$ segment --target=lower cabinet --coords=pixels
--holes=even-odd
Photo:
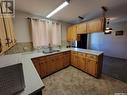
[[[78,63],[76,62],[78,62],[78,58],[77,53],[76,51],[71,51],[71,65],[75,67],[78,67]]]
[[[71,55],[70,51],[66,52],[63,52],[63,60],[62,58],[63,62],[63,67],[66,67],[70,65],[71,61]]]
[[[41,68],[40,70],[41,67],[39,59],[35,58],[32,59],[34,65],[36,69],[40,76],[41,72]]]
[[[86,72],[91,75],[97,78],[101,75],[103,61],[102,57],[103,59],[103,55],[99,55],[99,56],[91,54],[84,53],[78,52],[76,52],[72,51],[71,54],[71,65],[85,72]]]
[[[32,60],[36,69],[37,69],[37,71],[42,78],[43,78],[49,75],[66,67],[70,65],[70,64],[75,67],[93,76],[97,78],[101,75],[102,68],[103,58],[103,54],[98,56],[96,55],[84,53],[73,51],[66,51],[68,52],[59,53],[55,54],[42,57],[34,58]]]
[[[86,72],[96,77],[97,75],[97,62],[89,59],[86,59]]]
[[[35,68],[37,69],[41,69],[36,71],[40,71],[39,75],[42,77],[44,77],[48,74],[50,73],[50,69],[48,67],[47,69],[48,63],[46,59],[45,58],[42,62],[42,59],[39,60],[40,68]],[[35,62],[35,64],[36,64],[36,63]],[[35,67],[36,67],[36,66],[35,65]]]
[[[78,67],[76,68],[82,69],[80,70],[86,71],[86,57],[85,59],[86,54],[84,53],[78,53],[78,62],[77,60]]]
[[[66,67],[70,65],[70,52],[63,52],[65,53],[60,53],[46,56],[42,57],[34,58],[32,60],[37,71],[41,77],[42,78],[43,78],[57,71]]]

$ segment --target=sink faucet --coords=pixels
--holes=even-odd
[[[49,44],[49,48],[48,46],[50,52],[51,50],[52,52],[52,48],[50,42]]]

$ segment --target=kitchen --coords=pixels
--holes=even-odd
[[[0,34],[0,81],[1,79],[0,88],[0,95],[12,95],[18,93],[18,95],[84,95],[119,95],[127,93],[127,76],[126,78],[127,63],[126,40],[127,42],[126,24],[126,10],[121,9],[126,7],[126,0],[116,2],[113,0],[72,0],[57,0],[53,1],[49,0],[43,1],[45,0],[21,0],[10,0],[13,2],[6,2],[7,5],[9,3],[13,5],[13,13],[4,13],[4,7],[2,7],[6,0],[2,0],[1,3]],[[5,89],[7,90],[5,93]]]

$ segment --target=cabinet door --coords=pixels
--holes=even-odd
[[[78,62],[80,62],[79,67],[81,70],[85,71],[86,65],[86,61],[84,57],[80,57],[80,61]]]
[[[63,63],[64,65],[62,53],[59,54],[57,54],[56,61],[57,59],[58,69],[59,70],[61,69],[64,68]]]
[[[6,40],[5,28],[4,27],[3,18],[0,18],[0,41],[1,45],[0,49],[1,47],[1,52],[0,53],[1,53],[7,50],[8,48],[8,46]]]
[[[104,30],[104,20],[103,19],[105,18],[100,18],[87,22],[87,33],[96,32],[103,32]]]
[[[70,52],[66,52],[64,53],[63,54],[63,60],[64,64],[63,62],[64,67],[66,67],[70,65],[70,56],[71,56]]]
[[[32,59],[32,61],[39,75],[41,76],[41,74],[40,63],[39,58],[35,58],[37,59]]]
[[[8,18],[8,22],[10,27],[11,41],[12,47],[16,42],[16,38],[15,33],[13,27],[13,19],[12,18]]]
[[[49,56],[47,56],[47,73],[48,75],[51,74],[56,71],[56,67],[55,64],[56,66],[55,56],[53,55]]]
[[[5,21],[7,33],[7,40],[9,41],[9,45],[10,47],[14,45],[15,43],[15,36],[13,28],[13,22],[11,17],[7,17],[9,18],[5,18]]]
[[[87,33],[86,28],[86,23],[81,23],[77,25],[77,34],[82,34]]]
[[[71,52],[71,65],[77,67],[78,67],[78,62],[77,64],[78,59],[77,61],[78,57],[77,59],[78,55],[77,57],[77,52]]]
[[[48,75],[48,65],[46,57],[41,57],[40,59],[39,57],[40,63],[40,74],[42,78]]]
[[[78,60],[77,58],[78,62],[78,68],[84,71],[85,71],[86,65],[85,53],[78,53]]]
[[[96,77],[97,72],[96,69],[97,71],[97,66],[96,61],[90,60],[89,59],[89,63],[88,70],[89,74],[90,74]]]
[[[86,61],[86,72],[96,77],[97,75],[97,62],[93,60],[87,58]]]
[[[70,26],[68,29],[67,34],[67,41],[75,41],[77,38],[77,34],[76,36],[77,32],[76,34],[77,30],[77,26],[75,24],[74,26]]]
[[[69,27],[67,33],[67,41],[72,41],[71,35],[72,31],[72,27]]]
[[[73,28],[71,35],[72,34],[71,36],[72,38],[72,41],[75,41],[77,38],[77,25],[74,25]]]
[[[47,61],[42,61],[40,62],[40,66],[41,76],[42,78],[48,75],[49,74],[48,63]]]
[[[48,76],[50,74],[53,73],[53,64],[54,64],[52,60],[50,59],[47,60],[47,65],[46,70]]]

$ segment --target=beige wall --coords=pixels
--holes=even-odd
[[[17,42],[32,42],[31,33],[29,30],[28,23],[28,19],[27,21],[26,17],[30,17],[33,15],[30,15],[30,14],[18,11],[16,11],[16,14],[14,20],[14,32],[15,30]],[[62,25],[62,41],[65,42],[66,40],[66,36],[67,28],[69,24],[62,22],[61,21]]]
[[[32,41],[31,38],[31,34],[28,27],[28,22],[26,18],[25,17],[29,16],[29,14],[21,12],[17,12],[17,10],[15,15],[14,22],[14,31],[16,35],[16,38],[17,42],[31,42]]]

